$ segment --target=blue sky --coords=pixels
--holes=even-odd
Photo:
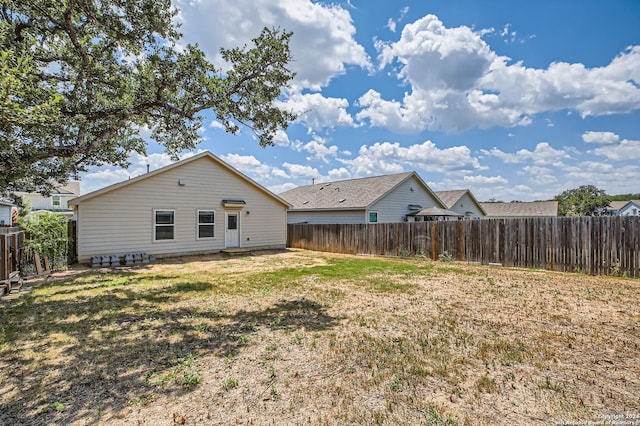
[[[265,26],[278,26],[294,33],[291,43],[296,79],[283,95],[282,106],[300,114],[272,148],[260,148],[248,130],[234,136],[225,133],[211,115],[206,117],[198,150],[209,150],[277,194],[302,184],[415,170],[434,190],[469,189],[481,200],[547,200],[565,190],[592,183],[610,194],[640,192],[640,4],[637,0],[592,1],[546,0],[531,2],[493,0],[443,1],[403,1],[357,0],[330,2],[302,0],[174,0],[185,43],[198,43],[214,63],[222,67],[218,53],[220,47],[235,47],[249,42]],[[83,193],[126,179],[171,162],[159,146],[151,141],[147,157],[132,155],[132,167],[125,171],[103,166],[81,176]]]

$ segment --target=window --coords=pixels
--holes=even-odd
[[[369,223],[377,223],[378,221],[378,213],[376,212],[369,212]]]
[[[52,198],[52,205],[55,206],[60,206],[61,204],[61,199],[59,195],[53,195]]]
[[[198,210],[198,239],[210,239],[215,237],[215,211],[209,210]]]
[[[158,241],[175,240],[175,210],[154,210],[154,241]]]
[[[238,215],[236,214],[229,214],[227,217],[227,229],[230,230],[237,230],[238,228]]]

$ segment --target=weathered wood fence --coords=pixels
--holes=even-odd
[[[288,225],[287,247],[342,253],[405,256],[421,255],[436,260],[442,255],[448,255],[457,260],[487,264],[585,273],[595,275],[623,275],[640,278],[640,217],[556,217],[545,218],[484,219],[480,220],[416,222],[381,224],[334,224],[329,225],[295,224]]]
[[[0,295],[11,290],[12,283],[19,278],[20,261],[24,245],[25,233],[20,227],[3,227],[0,227]]]

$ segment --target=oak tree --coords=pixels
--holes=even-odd
[[[197,45],[180,45],[181,36],[173,21],[177,12],[168,0],[2,0],[0,10],[0,194],[20,190],[36,190],[46,193],[55,182],[62,182],[91,166],[106,164],[127,167],[131,152],[145,153],[146,142],[139,134],[143,128],[175,158],[179,152],[197,146],[204,111],[211,110],[229,133],[236,133],[245,125],[254,132],[261,146],[272,145],[277,129],[285,129],[295,115],[276,106],[275,102],[294,75],[287,67],[292,58],[289,48],[291,33],[275,28],[264,28],[251,45],[219,51],[230,68],[223,70],[215,68]]]
[[[584,185],[577,188],[566,190],[553,198],[558,201],[558,214],[562,216],[597,216],[603,213],[610,202],[610,197],[606,195],[605,191],[592,185]]]

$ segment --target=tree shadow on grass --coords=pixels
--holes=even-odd
[[[64,424],[80,421],[92,423],[99,421],[100,412],[116,412],[151,395],[188,392],[194,387],[193,379],[198,357],[212,354],[221,357],[235,355],[252,342],[249,336],[263,329],[303,329],[317,331],[330,329],[337,324],[337,319],[326,314],[324,306],[303,298],[279,301],[261,310],[229,312],[215,307],[213,303],[186,303],[184,298],[172,304],[185,293],[196,298],[200,294],[206,296],[215,283],[178,281],[161,288],[144,288],[140,280],[161,280],[170,278],[162,275],[144,278],[134,275],[106,274],[103,283],[112,283],[100,288],[101,277],[82,278],[69,282],[53,284],[52,295],[43,295],[35,291],[0,308],[0,384],[0,424]],[[118,285],[119,276],[127,284]]]

